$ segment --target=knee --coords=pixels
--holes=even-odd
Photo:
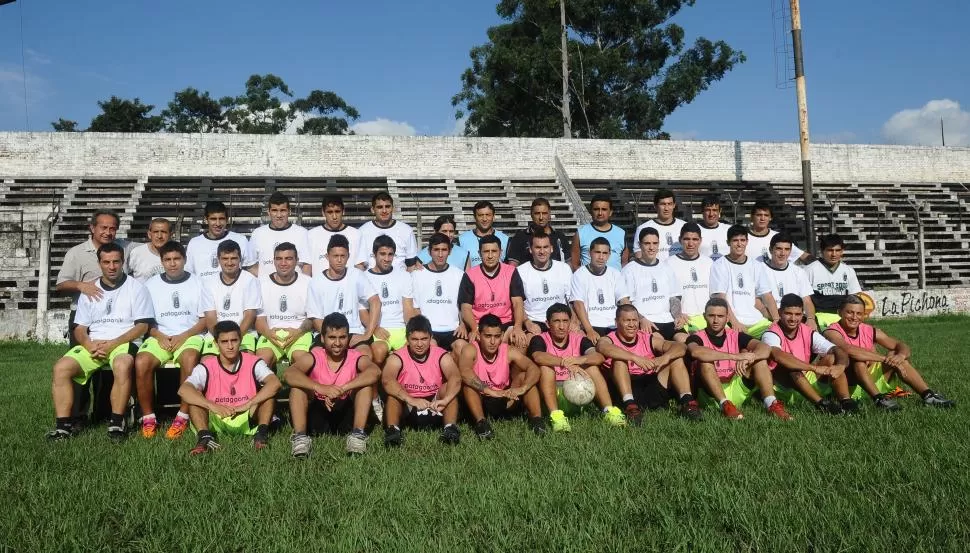
[[[55,383],[68,381],[78,374],[79,368],[69,358],[63,358],[56,363],[55,363],[52,369],[52,379]]]

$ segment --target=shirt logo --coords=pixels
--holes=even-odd
[[[744,282],[743,275],[739,273],[737,276],[737,284],[738,288],[744,288]]]
[[[597,299],[599,304],[602,305],[605,303],[605,298],[604,293],[602,289],[597,289]]]
[[[692,267],[690,270],[690,275],[693,282],[698,282],[698,275],[696,269]]]
[[[544,294],[548,294],[549,292],[549,288],[547,280],[544,277],[542,280],[542,293]]]
[[[110,315],[112,314],[113,304],[114,299],[110,298],[107,303],[106,306],[106,315]]]
[[[386,282],[382,282],[381,287],[381,297],[386,300],[389,296],[388,288]]]
[[[671,233],[667,232],[669,233],[666,233],[666,242],[668,246],[672,246],[673,245],[673,241]]]
[[[280,298],[279,303],[279,311],[282,312],[286,312],[287,310],[287,296],[283,294]]]
[[[218,268],[218,260],[217,255],[213,254],[210,259],[210,264],[212,269],[214,269]]]
[[[654,277],[651,280],[651,289],[652,293],[657,293],[658,291],[658,286],[656,281]]]
[[[712,245],[712,254],[714,255],[718,255],[719,253],[719,249],[717,243],[718,242],[713,242]]]
[[[180,300],[179,296],[178,291],[174,291],[172,294],[172,305],[173,309],[178,309],[180,306]]]
[[[442,284],[441,280],[436,280],[435,287],[435,294],[437,297],[441,297],[443,293]]]
[[[224,311],[228,311],[230,309],[231,303],[231,296],[228,292],[224,297],[222,307]]]
[[[778,292],[779,296],[778,297],[780,298],[785,295],[784,290],[784,284],[782,283],[778,283]]]
[[[237,395],[236,390],[233,383],[230,386],[230,394],[231,396],[235,396]]]
[[[847,273],[843,273],[842,277],[843,281],[843,282],[847,282]]]
[[[344,305],[344,295],[341,291],[338,295],[338,311],[343,311]]]

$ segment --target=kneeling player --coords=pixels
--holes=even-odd
[[[189,454],[197,455],[219,448],[214,434],[229,434],[252,435],[254,448],[258,451],[268,446],[268,426],[273,415],[274,399],[281,387],[280,381],[263,360],[253,353],[240,351],[241,335],[240,327],[233,321],[220,321],[213,330],[214,339],[219,351],[218,355],[205,355],[179,389],[182,400],[189,405],[190,418],[198,433],[198,442]]]
[[[595,348],[606,358],[603,368],[612,369],[613,380],[624,406],[624,414],[634,425],[639,425],[642,418],[641,408],[656,409],[668,406],[671,396],[671,386],[678,398],[681,414],[689,420],[701,420],[701,414],[698,403],[691,394],[689,376],[684,360],[686,348],[683,344],[665,339],[658,333],[649,333],[640,329],[640,314],[632,304],[618,306],[616,316],[617,329],[599,340]]]
[[[956,403],[929,388],[918,371],[910,362],[911,350],[907,344],[863,322],[865,305],[862,299],[855,295],[846,295],[838,312],[840,320],[827,328],[823,333],[827,338],[847,351],[852,362],[848,380],[859,387],[853,393],[854,398],[861,399],[865,393],[872,397],[877,407],[891,411],[900,409],[899,404],[889,396],[901,393],[895,389],[893,383],[895,375],[920,395],[925,405],[940,407],[953,407]],[[883,355],[875,350],[876,344],[886,349],[888,354]]]
[[[463,383],[463,398],[475,424],[476,435],[481,439],[492,439],[493,431],[486,417],[486,412],[492,416],[516,414],[524,407],[528,414],[530,427],[538,435],[545,435],[545,424],[541,416],[539,395],[536,385],[539,379],[540,370],[526,355],[502,342],[503,333],[501,320],[496,315],[486,314],[478,323],[478,337],[473,347],[463,349],[459,357],[459,367]]]
[[[403,418],[412,426],[423,426],[443,424],[440,440],[447,444],[459,444],[460,434],[457,426],[458,410],[457,396],[461,386],[461,379],[453,357],[445,350],[432,344],[431,323],[425,316],[420,315],[410,318],[406,326],[407,346],[389,355],[383,370],[382,383],[387,395],[384,414],[385,428],[385,446],[396,447],[403,444],[404,435],[400,426]]]
[[[284,377],[290,388],[289,403],[293,433],[291,437],[293,457],[308,457],[311,449],[310,434],[348,432],[345,450],[350,454],[363,454],[366,450],[367,434],[364,430],[372,400],[372,386],[380,379],[380,369],[358,350],[349,350],[349,322],[343,314],[332,313],[323,318],[320,341],[324,345],[311,347],[310,356],[304,357],[286,369]]]
[[[579,374],[591,379],[595,387],[595,402],[601,406],[605,422],[614,426],[626,426],[626,419],[621,410],[612,404],[608,389],[599,367],[605,359],[596,349],[592,341],[582,333],[570,331],[571,312],[567,304],[557,303],[549,307],[546,315],[548,330],[531,339],[527,353],[540,368],[539,390],[545,405],[549,412],[553,431],[570,431],[571,427],[563,407],[574,407],[563,396],[562,383],[573,375]]]
[[[691,335],[686,342],[688,350],[693,360],[692,368],[704,389],[716,400],[723,415],[728,418],[738,420],[744,418],[738,407],[753,395],[755,388],[761,389],[764,406],[769,413],[783,420],[791,419],[784,406],[773,394],[773,380],[767,361],[771,354],[771,348],[749,335],[727,327],[728,315],[728,305],[726,299],[714,297],[710,299],[705,307],[706,328]]]

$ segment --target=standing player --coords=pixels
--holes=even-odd
[[[551,242],[551,259],[568,262],[571,253],[570,239],[551,226],[551,207],[549,201],[545,198],[540,197],[533,200],[531,205],[530,212],[531,221],[526,228],[519,231],[510,238],[507,249],[506,262],[519,267],[530,262],[534,259],[530,249],[532,235],[539,232],[548,236]]]
[[[383,370],[382,383],[387,395],[385,414],[385,446],[396,447],[403,445],[404,434],[401,428],[402,420],[412,426],[443,425],[440,437],[442,443],[456,445],[460,440],[460,432],[457,425],[458,411],[457,397],[461,387],[461,377],[453,357],[441,348],[433,345],[430,321],[423,316],[417,315],[407,322],[407,346],[391,354],[388,358]]]
[[[255,267],[251,268],[254,275],[265,277],[273,271],[275,263],[276,246],[283,243],[293,244],[296,249],[296,255],[298,260],[311,260],[306,228],[290,222],[290,201],[287,195],[280,192],[274,192],[268,199],[267,213],[269,217],[269,222],[253,230],[250,239],[253,257],[256,263]],[[310,269],[301,261],[300,265],[305,274]]]
[[[79,299],[74,333],[77,344],[54,364],[52,379],[52,392],[56,421],[56,428],[47,434],[48,440],[70,439],[75,428],[71,418],[74,396],[72,380],[83,386],[96,371],[107,366],[112,370],[114,378],[111,394],[111,413],[107,433],[112,440],[120,440],[126,437],[124,414],[127,407],[131,389],[131,374],[134,364],[135,346],[131,343],[143,337],[153,319],[151,298],[142,284],[124,274],[124,250],[117,244],[110,242],[99,246],[97,254],[102,272],[101,277],[92,284],[99,290],[97,294],[82,293]],[[92,299],[96,294],[99,299]]]
[[[482,262],[466,271],[459,288],[458,301],[461,307],[461,318],[467,328],[472,329],[469,336],[469,343],[476,339],[478,324],[482,316],[489,313],[497,315],[502,322],[505,341],[520,349],[524,349],[527,343],[523,325],[525,321],[523,283],[514,266],[500,262],[501,250],[500,239],[496,236],[486,236],[480,239],[479,251]]]
[[[769,228],[773,218],[772,208],[765,202],[756,202],[752,207],[750,214],[751,225],[748,231],[748,243],[746,249],[746,254],[753,259],[766,258],[770,256],[770,242],[772,238],[778,232]],[[796,245],[792,244],[792,249],[789,260],[794,263],[796,262],[807,263],[811,256],[799,249]]]
[[[630,251],[626,244],[626,235],[623,229],[610,223],[613,212],[612,200],[608,195],[598,194],[591,199],[589,210],[593,221],[579,227],[572,241],[572,250],[569,261],[574,271],[590,263],[592,244],[596,238],[603,238],[609,246],[610,254],[606,264],[618,271],[629,261]]]
[[[623,268],[622,273],[627,291],[635,310],[639,312],[641,328],[649,332],[659,332],[665,340],[672,340],[676,334],[687,334],[682,330],[688,321],[681,308],[681,288],[673,269],[657,257],[661,242],[658,231],[652,227],[645,227],[638,234],[640,256],[634,259]]]
[[[460,234],[458,238],[459,245],[466,249],[470,254],[470,267],[474,267],[482,263],[479,244],[480,240],[487,236],[496,236],[500,242],[500,260],[504,258],[508,242],[508,236],[503,232],[494,228],[494,207],[492,203],[487,201],[479,201],[474,205],[473,210],[475,222],[474,228]]]
[[[257,278],[247,271],[242,270],[240,245],[233,240],[226,239],[218,244],[216,252],[221,272],[202,280],[202,304],[209,333],[202,354],[217,354],[218,350],[212,333],[217,322],[229,320],[240,326],[241,338],[240,349],[244,351],[255,352],[258,335],[254,327],[257,315],[262,308],[260,284]],[[189,420],[186,412],[184,419]]]
[[[425,268],[411,273],[413,285],[415,314],[421,314],[429,320],[432,326],[432,335],[435,345],[451,352],[455,357],[456,362],[461,349],[467,344],[468,335],[466,327],[460,318],[459,292],[465,273],[459,268],[449,264],[448,260],[452,245],[450,238],[443,233],[435,233],[429,240],[429,246],[431,261]]]
[[[372,197],[371,208],[374,219],[363,224],[360,228],[360,247],[358,256],[353,262],[359,268],[364,270],[375,265],[372,253],[374,241],[378,236],[385,235],[390,236],[397,246],[394,263],[395,267],[406,271],[421,264],[417,258],[418,250],[414,231],[412,227],[406,223],[393,219],[393,200],[387,192],[379,192]]]
[[[571,282],[571,296],[573,300],[573,308],[582,330],[593,344],[614,329],[615,319],[614,315],[616,306],[630,302],[624,278],[619,270],[607,265],[610,254],[610,246],[606,238],[598,237],[590,245],[590,262],[573,274]]]
[[[750,335],[757,338],[774,321],[778,319],[777,304],[771,292],[770,286],[763,264],[745,253],[747,245],[748,235],[746,229],[739,225],[734,225],[728,230],[729,253],[715,262],[712,267],[710,290],[713,297],[724,298],[730,307],[728,315],[730,324],[733,329]],[[759,297],[769,314],[770,320],[765,318],[755,304]]]
[[[893,395],[896,376],[919,394],[925,405],[939,407],[954,407],[955,402],[930,389],[910,360],[912,351],[907,344],[863,322],[865,317],[863,300],[856,295],[846,295],[839,313],[840,319],[825,330],[824,335],[834,343],[847,351],[851,360],[850,383],[857,385],[852,397],[861,399],[864,393],[871,397],[878,408],[890,411],[900,410],[900,405],[889,395]],[[888,351],[884,355],[876,351],[876,344]]]
[[[770,254],[765,260],[765,273],[769,281],[772,292],[780,307],[782,297],[788,293],[795,294],[803,299],[803,307],[809,326],[814,330],[819,330],[815,317],[815,309],[812,300],[812,289],[805,271],[789,261],[791,250],[793,246],[790,236],[786,233],[779,233],[772,236]]]
[[[721,257],[729,250],[727,238],[727,231],[730,225],[721,221],[721,207],[720,198],[715,195],[705,197],[702,201],[702,220],[700,224],[702,235],[700,250],[700,255],[714,259]]]
[[[164,218],[155,218],[150,223],[147,233],[149,242],[133,247],[127,257],[126,272],[140,282],[145,283],[148,279],[165,271],[160,256],[160,248],[169,241],[171,234],[171,222]]]
[[[349,245],[349,259],[353,260],[357,259],[360,245],[361,234],[358,229],[344,223],[343,218],[345,214],[345,207],[342,197],[335,195],[329,195],[324,197],[321,210],[324,218],[324,223],[307,231],[310,253],[309,263],[311,267],[309,274],[314,275],[328,268],[327,250],[331,237],[338,234],[346,237]]]
[[[503,332],[501,322],[495,315],[487,314],[479,322],[477,340],[472,347],[464,348],[459,358],[458,367],[464,384],[462,396],[474,423],[474,429],[478,438],[484,440],[494,438],[493,430],[485,415],[500,417],[521,413],[523,407],[528,415],[530,428],[538,435],[544,435],[546,431],[541,412],[539,393],[536,386],[541,372],[528,356],[502,342]]]
[[[451,245],[451,250],[448,256],[447,260],[449,264],[463,271],[470,268],[470,253],[463,247],[455,243],[457,235],[455,219],[452,215],[443,215],[436,218],[433,224],[434,233],[439,233],[448,237]],[[418,255],[419,260],[425,267],[431,262],[430,245],[423,248]]]
[[[206,330],[204,309],[202,303],[202,285],[199,278],[184,270],[185,250],[178,242],[170,241],[160,247],[159,251],[165,272],[148,280],[145,286],[152,300],[155,317],[147,339],[142,344],[135,359],[137,397],[143,414],[141,431],[144,438],[153,438],[158,426],[154,410],[154,379],[156,369],[169,361],[175,360],[180,368],[180,385],[198,363],[203,345],[202,333]],[[185,423],[177,418],[170,433],[181,435]],[[183,414],[187,412],[187,406],[183,402],[178,413]],[[181,431],[175,423],[181,423]]]
[[[381,366],[389,353],[401,348],[406,344],[405,334],[406,322],[415,315],[413,283],[411,274],[393,267],[396,246],[391,237],[381,236],[374,240],[374,256],[376,264],[375,268],[366,271],[365,275],[371,286],[377,293],[380,304],[380,318],[379,325],[374,331],[374,341],[371,347],[374,361],[377,365]]]
[[[860,293],[862,289],[854,269],[850,266],[842,262],[844,251],[844,242],[841,236],[837,234],[830,234],[820,239],[821,258],[810,264],[805,270],[812,290],[812,301],[815,308],[819,328],[825,329],[839,320],[838,310],[847,295]]]
[[[530,261],[517,266],[516,270],[522,280],[524,294],[525,328],[530,338],[548,329],[545,323],[547,309],[554,303],[568,304],[571,300],[571,288],[572,272],[568,264],[552,259],[553,248],[550,237],[539,230],[530,233],[531,249]]]
[[[188,244],[186,251],[186,271],[195,275],[204,280],[220,273],[220,268],[218,248],[224,241],[231,240],[235,242],[240,253],[241,266],[245,268],[252,267],[256,263],[251,254],[248,240],[241,234],[228,230],[228,221],[229,213],[224,203],[217,201],[210,201],[204,205],[204,222],[206,229],[203,233],[191,239]]]
[[[581,375],[592,380],[595,388],[595,400],[602,410],[604,421],[613,426],[626,426],[626,419],[621,410],[612,404],[607,385],[599,367],[606,361],[589,338],[578,332],[571,332],[570,308],[566,304],[556,303],[547,310],[547,325],[549,330],[531,339],[527,353],[540,369],[539,389],[544,403],[550,414],[550,421],[554,432],[569,432],[571,427],[565,411],[579,410],[565,399],[562,390],[562,383],[573,375]]]
[[[215,434],[228,434],[253,436],[253,447],[258,451],[268,447],[268,427],[273,415],[274,399],[281,387],[280,380],[258,355],[238,350],[241,336],[238,325],[230,321],[219,321],[213,331],[219,355],[205,355],[179,389],[179,394],[184,402],[188,404],[193,425],[198,433],[198,440],[190,455],[204,454],[221,447],[215,439]]]
[[[682,250],[679,254],[669,257],[666,263],[673,270],[681,291],[681,312],[687,319],[687,323],[684,328],[687,332],[693,332],[704,328],[706,324],[704,317],[704,308],[711,295],[710,288],[710,278],[713,262],[710,257],[701,254],[699,250],[702,240],[701,228],[696,224],[688,221],[681,229],[680,242]],[[674,338],[678,341],[685,341],[687,336],[683,334],[676,334]]]
[[[256,346],[256,354],[271,368],[275,368],[278,361],[286,361],[291,363],[308,354],[312,339],[312,326],[307,312],[308,290],[311,278],[297,270],[298,262],[296,245],[287,242],[276,245],[274,263],[276,271],[259,280],[262,307],[255,321],[255,327],[260,336]]]
[[[599,339],[595,349],[605,357],[604,369],[610,370],[619,396],[624,406],[624,415],[635,425],[639,425],[642,418],[642,409],[657,409],[668,406],[672,396],[676,393],[681,415],[690,420],[701,420],[701,414],[698,403],[691,394],[691,382],[684,359],[686,348],[683,344],[664,339],[660,334],[647,332],[640,329],[640,315],[634,305],[620,305],[616,311],[616,330]]]
[[[328,433],[347,433],[346,450],[350,455],[366,453],[367,434],[365,428],[371,405],[372,389],[379,379],[382,371],[370,359],[349,348],[349,322],[341,313],[331,313],[323,319],[320,341],[322,345],[314,345],[308,355],[286,369],[284,377],[290,387],[289,406],[293,431],[291,438],[292,456],[302,458],[309,456],[311,449],[310,435]]]
[[[685,221],[675,217],[676,202],[674,193],[668,189],[659,189],[654,196],[654,204],[656,211],[656,217],[638,226],[634,234],[634,239],[638,241],[634,245],[634,253],[638,258],[641,253],[641,246],[638,239],[644,229],[651,228],[657,230],[660,242],[656,258],[663,262],[671,255],[675,255],[680,252],[679,241],[680,231]]]

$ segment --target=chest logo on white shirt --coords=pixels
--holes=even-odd
[[[743,276],[740,272],[737,276],[737,284],[738,288],[744,288],[744,281]]]
[[[597,289],[597,297],[598,303],[602,305],[603,304],[605,303],[605,298],[603,290],[600,288],[601,289]]]
[[[107,303],[106,306],[106,315],[110,315],[112,314],[113,304],[114,299],[110,298]]]
[[[436,280],[435,287],[435,293],[437,297],[441,297],[443,295],[443,291],[442,284],[441,280]]]
[[[544,294],[548,294],[549,292],[549,288],[547,280],[544,277],[542,280],[542,293]]]
[[[717,242],[713,242],[712,245],[712,254],[715,255],[719,255],[719,250]]]
[[[847,282],[847,273],[843,273],[842,278],[843,278],[843,282]]]
[[[344,305],[344,295],[341,291],[338,295],[338,311],[343,311]]]
[[[389,297],[389,293],[388,288],[386,282],[382,282],[381,289],[381,296],[383,299],[387,299]]]
[[[690,270],[690,275],[693,282],[698,282],[698,277],[696,269],[692,267]],[[716,251],[716,246],[715,249]]]
[[[224,297],[222,307],[224,311],[228,311],[230,309],[231,303],[231,296],[228,292]]]
[[[180,306],[180,300],[178,291],[174,291],[172,294],[172,305],[173,309],[178,309]]]
[[[279,303],[279,311],[282,312],[286,312],[288,307],[287,302],[287,296],[283,294],[280,298]]]
[[[656,281],[654,277],[651,280],[651,289],[652,293],[657,293],[658,291],[658,286]]]
[[[672,246],[673,244],[673,239],[671,233],[667,232],[665,236],[666,238],[666,242],[668,246]]]
[[[218,263],[218,258],[216,254],[213,254],[210,259],[210,264],[212,269],[214,269],[218,268],[219,264]]]
[[[784,290],[784,284],[780,282],[778,284],[778,292],[779,296],[778,297],[780,298],[785,295]]]

